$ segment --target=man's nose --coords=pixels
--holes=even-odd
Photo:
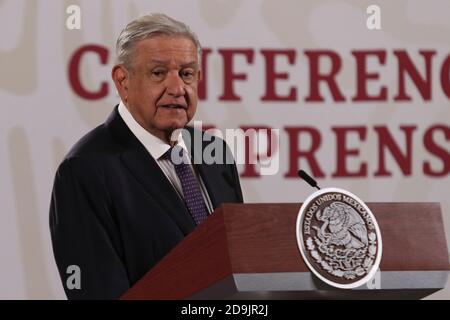
[[[185,94],[185,86],[184,81],[183,81],[178,73],[171,73],[166,80],[166,89],[168,94],[175,97],[184,96]]]

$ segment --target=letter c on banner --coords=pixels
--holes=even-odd
[[[104,47],[96,45],[85,45],[76,50],[70,59],[68,71],[69,75],[69,81],[72,88],[76,94],[82,98],[89,100],[95,100],[103,98],[108,95],[108,85],[106,81],[102,81],[99,91],[88,91],[82,84],[80,80],[80,65],[81,59],[85,53],[91,52],[95,53],[100,57],[100,61],[103,65],[107,63],[108,55],[108,49]]]

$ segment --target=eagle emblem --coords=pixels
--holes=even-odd
[[[339,288],[355,288],[370,280],[377,270],[381,259],[381,234],[374,216],[370,210],[359,198],[347,191],[335,188],[328,188],[316,192],[307,199],[301,208],[297,221],[297,238],[302,257],[309,268],[321,279],[329,284]]]
[[[368,246],[367,230],[364,221],[356,211],[356,210],[344,203],[340,202],[334,202],[323,210],[323,213],[319,210],[316,215],[317,219],[323,222],[322,226],[320,228],[316,226],[314,227],[317,231],[317,236],[326,244],[332,244],[345,247],[347,249],[359,249]]]

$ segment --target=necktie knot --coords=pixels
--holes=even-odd
[[[182,163],[183,163],[184,150],[181,146],[175,145],[166,151],[160,158],[161,159],[166,160],[170,160],[174,165],[178,165]]]

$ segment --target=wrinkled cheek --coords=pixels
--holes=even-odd
[[[198,102],[198,98],[196,89],[190,87],[186,89],[187,93],[187,97],[189,101],[189,106],[188,115],[189,121],[195,115],[197,107]]]
[[[196,105],[191,105],[187,111],[187,118],[189,122],[194,116],[196,112]]]
[[[185,88],[187,97],[192,104],[196,104],[198,99],[197,88],[198,87],[187,87]]]

